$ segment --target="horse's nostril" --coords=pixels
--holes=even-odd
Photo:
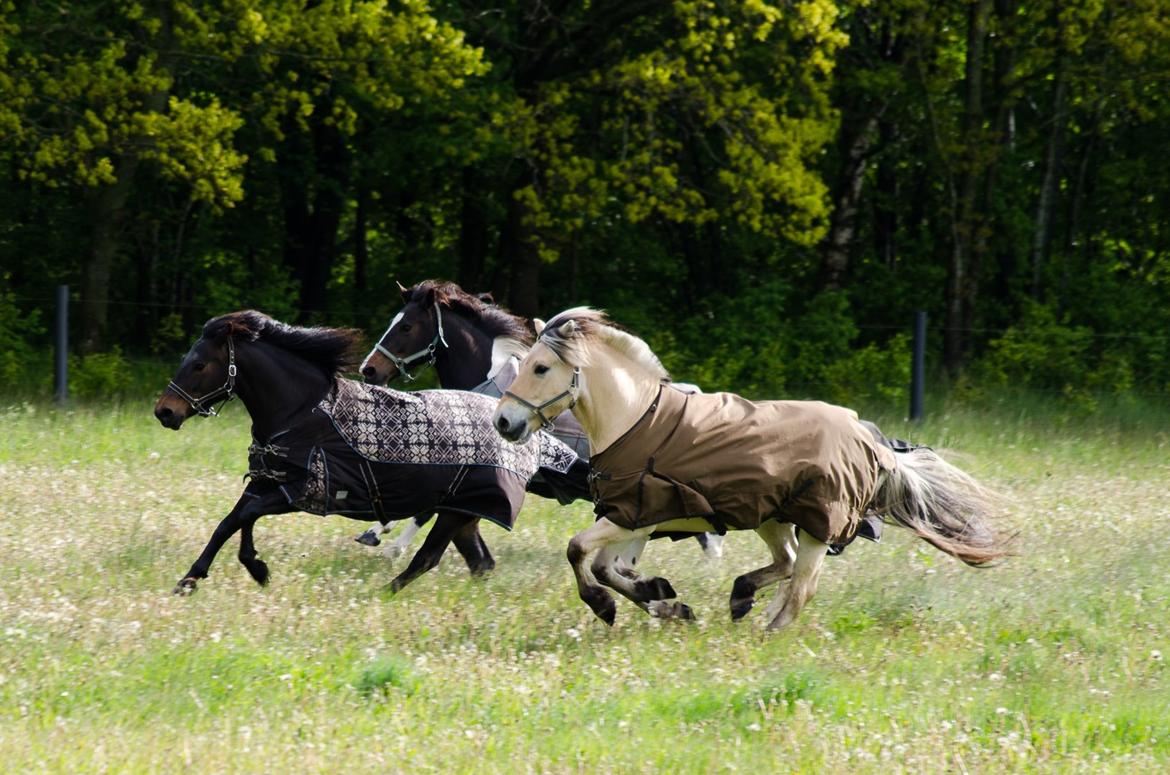
[[[376,375],[376,370],[371,366],[366,366],[360,371],[367,380],[372,380]]]
[[[507,432],[509,428],[509,421],[505,417],[501,416],[496,421],[497,429],[502,433]]]
[[[157,418],[161,420],[168,419],[174,413],[171,409],[167,407],[163,407],[158,409],[157,409],[155,413]]]

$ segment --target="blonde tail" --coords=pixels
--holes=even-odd
[[[969,475],[945,461],[928,447],[919,447],[896,455],[898,466],[878,491],[871,508],[885,518],[912,531],[921,538],[942,551],[972,566],[981,566],[1006,557],[1009,553],[1006,540],[991,523],[996,497]]]

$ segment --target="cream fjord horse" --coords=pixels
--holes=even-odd
[[[634,567],[648,539],[657,533],[679,534],[725,529],[754,529],[771,551],[772,563],[736,578],[731,597],[732,619],[741,619],[752,607],[756,591],[781,581],[765,616],[769,630],[789,625],[814,593],[829,542],[849,541],[867,510],[910,530],[939,549],[973,566],[983,565],[1006,556],[1005,542],[988,522],[991,498],[979,484],[925,447],[908,446],[897,454],[873,441],[875,434],[848,410],[816,402],[748,402],[731,394],[679,397],[658,359],[642,340],[613,326],[602,313],[580,306],[551,318],[520,367],[518,376],[498,404],[493,419],[502,437],[520,443],[565,410],[572,410],[590,439],[595,493],[602,517],[570,540],[567,554],[582,598],[606,623],[613,624],[617,606],[603,585],[618,592],[655,617],[694,618],[665,578],[644,578]],[[689,402],[700,409],[698,420],[686,408]]]

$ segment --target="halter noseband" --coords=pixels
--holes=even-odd
[[[232,337],[228,335],[227,340],[229,355],[229,361],[226,380],[223,385],[209,393],[197,398],[192,396],[172,380],[168,384],[167,389],[171,390],[188,403],[195,412],[201,416],[219,416],[216,408],[204,405],[224,396],[224,405],[234,397],[234,391],[237,373],[237,367],[235,361],[234,343]]]
[[[381,344],[381,339],[374,345],[374,349],[381,353],[392,362],[407,381],[412,381],[416,378],[410,373],[409,369],[418,359],[427,358],[423,366],[433,365],[437,357],[436,353],[439,344],[449,347],[445,340],[441,315],[441,307],[437,299],[434,304],[437,328],[435,336],[426,347],[410,355],[402,357],[396,356]],[[382,338],[384,339],[390,332],[393,323]]]
[[[542,429],[547,430],[553,427],[553,420],[549,419],[542,411],[568,396],[572,399],[565,410],[570,410],[576,405],[579,394],[579,382],[580,368],[575,366],[568,388],[552,398],[538,405],[532,403],[517,395],[509,390],[505,390],[503,395],[512,399],[531,411],[540,420]]]

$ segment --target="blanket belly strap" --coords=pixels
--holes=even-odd
[[[381,493],[378,486],[376,477],[367,459],[363,457],[360,460],[360,464],[359,468],[365,483],[369,498],[375,514],[379,522],[383,524],[387,524],[389,520],[382,502]]]

